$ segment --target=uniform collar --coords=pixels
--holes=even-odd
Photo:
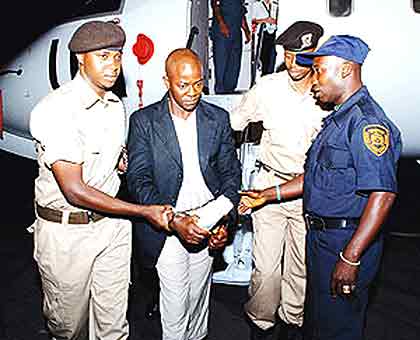
[[[73,80],[73,83],[76,84],[76,88],[80,95],[81,100],[83,107],[87,110],[93,107],[97,102],[102,102],[105,106],[109,102],[119,102],[119,98],[115,94],[110,91],[106,91],[104,97],[102,98],[92,89],[85,79],[81,75],[79,71]]]
[[[345,102],[341,104],[336,106],[333,112],[324,119],[324,123],[327,124],[331,120],[333,120],[339,128],[347,118],[347,114],[350,109],[363,97],[368,96],[368,91],[366,87],[367,86],[363,86],[358,90],[349,98]]]

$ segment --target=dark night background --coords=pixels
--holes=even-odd
[[[1,272],[0,289],[0,340],[47,340],[41,313],[41,302],[40,288],[36,268],[32,258],[32,236],[26,232],[26,227],[30,225],[33,219],[33,181],[37,175],[36,162],[0,151],[0,210],[1,214],[0,227],[0,268]],[[400,194],[385,228],[387,232],[383,263],[374,287],[367,322],[367,340],[418,340],[420,332],[420,226],[420,165],[413,159],[402,159],[400,163],[399,178]],[[85,1],[78,0],[60,1],[46,0],[38,1],[4,0],[1,6],[0,35],[0,66],[6,62],[38,36],[71,14],[77,12]],[[210,330],[209,340],[248,339],[248,327],[243,318],[242,305],[246,299],[246,287],[215,285],[212,291]],[[132,339],[158,339],[159,324],[144,319],[145,298],[147,294],[141,284],[138,276],[134,275],[129,316],[131,323]]]

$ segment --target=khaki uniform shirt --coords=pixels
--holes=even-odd
[[[78,73],[75,78],[49,94],[32,111],[30,121],[30,131],[36,143],[39,168],[39,175],[35,182],[35,198],[38,204],[44,207],[66,211],[80,211],[80,209],[69,204],[63,195],[53,175],[51,168],[53,163],[60,160],[82,165],[82,171],[83,179],[86,184],[112,196],[116,195],[120,185],[120,181],[116,169],[122,147],[125,143],[125,135],[126,125],[124,108],[119,98],[111,92],[107,92],[102,100]]]
[[[307,150],[321,127],[322,118],[328,114],[317,106],[309,91],[302,95],[295,88],[286,71],[283,72],[272,74],[262,77],[257,84],[244,95],[239,105],[232,112],[230,117],[232,128],[236,130],[242,130],[251,122],[263,121],[264,129],[261,140],[259,161],[284,174],[298,174],[302,173]]]

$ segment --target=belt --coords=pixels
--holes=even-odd
[[[343,229],[345,228],[354,229],[358,226],[360,219],[356,218],[333,218],[316,216],[316,215],[305,214],[304,216],[307,228],[314,230],[337,229]]]
[[[289,181],[290,180],[300,175],[300,173],[287,173],[281,172],[262,162],[258,160],[257,160],[255,164],[258,169],[263,169],[267,172],[272,172],[274,175],[275,176],[283,180]]]
[[[69,214],[67,224],[88,224],[92,222],[96,222],[106,217],[90,210],[86,212],[70,212]],[[35,203],[37,215],[43,219],[51,222],[60,223],[64,222],[63,219],[63,212],[61,211],[41,206]]]

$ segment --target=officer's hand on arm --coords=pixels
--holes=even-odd
[[[86,184],[83,179],[83,170],[81,165],[65,161],[56,161],[52,166],[52,170],[55,178],[60,188],[68,202],[74,206],[86,209],[114,215],[127,216],[139,216],[143,217],[156,226],[168,231],[168,223],[173,217],[173,211],[171,206],[167,205],[162,206],[156,205],[142,205],[126,202],[111,196],[97,189]]]
[[[209,231],[199,227],[197,224],[197,217],[186,215],[188,214],[175,214],[175,215],[169,226],[173,230],[186,242],[190,244],[198,244],[202,242],[206,237],[210,236]]]
[[[219,249],[224,247],[228,239],[228,230],[226,226],[225,225],[221,225],[216,228],[216,229],[212,231],[208,244],[210,249]]]
[[[155,226],[166,231],[171,231],[169,225],[169,221],[173,220],[174,214],[172,207],[169,205],[143,205],[143,212],[142,216]]]

